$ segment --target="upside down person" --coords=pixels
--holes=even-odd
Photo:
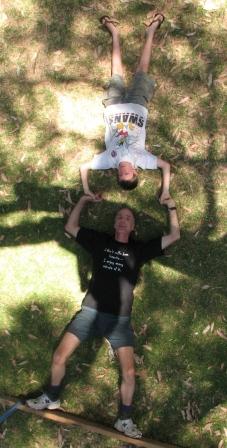
[[[138,168],[151,170],[160,168],[162,172],[162,191],[159,199],[161,204],[169,195],[170,173],[170,164],[145,149],[146,132],[147,110],[149,100],[153,97],[155,81],[148,76],[148,72],[153,45],[153,40],[155,32],[161,25],[164,20],[164,16],[160,13],[156,13],[146,29],[146,39],[141,56],[131,87],[126,90],[123,78],[123,70],[120,47],[119,32],[115,25],[115,21],[106,16],[100,19],[102,24],[110,33],[112,37],[112,76],[110,80],[107,95],[103,102],[105,108],[104,115],[104,119],[106,127],[105,136],[105,140],[106,150],[94,156],[93,159],[83,164],[80,168],[80,170],[84,193],[95,197],[95,193],[90,190],[88,179],[89,170],[103,170],[113,168],[117,170],[118,180],[121,187],[128,190],[136,187],[138,182]]]

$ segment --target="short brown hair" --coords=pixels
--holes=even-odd
[[[137,187],[138,183],[138,175],[136,174],[134,174],[132,178],[129,180],[122,180],[118,179],[118,182],[121,187],[125,190],[131,190]]]

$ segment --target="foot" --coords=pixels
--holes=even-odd
[[[49,399],[49,398],[44,392],[42,395],[34,399],[30,399],[26,400],[26,404],[31,408],[36,410],[40,410],[47,409],[51,410],[55,409],[60,408],[60,400],[53,401]]]
[[[114,428],[120,432],[124,433],[126,436],[138,439],[142,437],[142,432],[137,428],[136,424],[133,423],[132,419],[128,419],[124,420],[119,419],[115,422],[114,427]]]
[[[151,31],[154,32],[161,26],[165,19],[165,16],[161,13],[158,12],[151,16],[149,14],[148,19],[152,19],[151,20],[147,25],[145,22],[145,24],[147,28],[147,32]]]
[[[106,15],[104,16],[103,16],[99,19],[101,24],[112,34],[118,32],[116,26],[119,22],[117,20],[113,19],[110,17]]]

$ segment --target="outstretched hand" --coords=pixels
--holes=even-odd
[[[165,191],[164,193],[163,191],[159,197],[159,202],[161,205],[165,205],[165,201],[168,201],[166,200],[171,199],[171,197],[169,191]]]
[[[99,202],[103,200],[103,198],[101,194],[99,193],[93,194],[95,193],[88,193],[84,194],[81,198],[84,202]]]
[[[162,203],[161,202],[161,201],[159,202],[163,205],[164,205],[169,208],[170,207],[175,207],[175,202],[169,195],[169,197],[163,200]]]

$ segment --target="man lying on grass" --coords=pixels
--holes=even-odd
[[[170,164],[155,156],[145,149],[145,143],[146,133],[145,129],[148,111],[147,108],[148,102],[152,97],[154,89],[154,82],[147,74],[151,57],[153,39],[155,32],[160,26],[164,20],[164,16],[160,13],[156,13],[147,28],[146,40],[138,67],[131,87],[126,91],[123,79],[123,71],[118,30],[115,25],[116,22],[105,16],[100,19],[102,24],[112,34],[112,76],[110,80],[107,94],[107,98],[103,101],[105,108],[104,119],[106,127],[105,139],[106,149],[105,151],[97,155],[90,161],[82,165],[80,169],[82,182],[85,194],[94,195],[89,189],[88,178],[89,169],[97,170],[114,168],[118,170],[118,181],[122,188],[129,190],[135,188],[138,182],[137,168],[148,169],[155,169],[160,168],[162,171],[162,191],[160,197],[160,204],[169,196],[170,168]]]
[[[96,337],[105,337],[116,352],[120,365],[122,377],[120,389],[121,403],[119,410],[119,415],[114,426],[117,430],[131,437],[139,438],[143,435],[131,419],[132,403],[135,386],[134,353],[134,339],[130,321],[133,299],[133,291],[136,284],[141,266],[148,261],[163,254],[163,250],[180,238],[178,219],[174,200],[170,197],[163,202],[168,209],[170,230],[168,234],[145,242],[135,241],[131,235],[135,227],[135,219],[131,210],[127,208],[122,208],[117,212],[114,223],[114,236],[79,226],[81,211],[88,202],[96,202],[90,195],[83,195],[72,211],[65,228],[66,232],[75,238],[75,241],[91,254],[93,264],[92,277],[80,311],[67,326],[66,331],[53,357],[51,373],[51,383],[42,395],[35,399],[27,399],[27,405],[34,409],[57,409],[60,405],[59,397],[61,385],[65,372],[67,360],[83,341]]]

